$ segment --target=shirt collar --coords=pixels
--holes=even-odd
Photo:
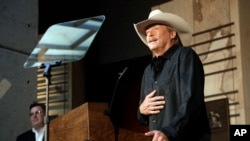
[[[180,45],[176,44],[174,45],[165,52],[162,56],[162,57],[166,59],[170,59],[171,57],[179,46]]]
[[[38,133],[33,126],[32,130],[33,132],[38,134],[44,132],[45,130],[45,126],[39,130],[39,131]]]
[[[171,57],[179,46],[180,45],[176,44],[174,45],[163,54],[162,56],[154,57],[153,58],[151,62],[151,63],[156,64],[154,63],[158,60],[164,59],[165,60],[172,58]]]

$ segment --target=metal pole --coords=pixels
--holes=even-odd
[[[45,125],[45,136],[44,137],[45,141],[48,141],[48,129],[49,125],[48,127],[49,119],[49,80],[46,76],[46,109],[44,121]]]

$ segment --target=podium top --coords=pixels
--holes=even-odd
[[[105,19],[104,15],[97,16],[83,19],[76,20],[55,24],[49,27],[45,33],[28,58],[24,64],[24,68],[36,67],[40,67],[44,63],[48,62],[59,61],[62,63],[66,63],[80,60],[84,57],[92,43],[97,34]]]

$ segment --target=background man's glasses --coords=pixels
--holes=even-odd
[[[30,113],[29,115],[30,117],[34,115],[36,115],[36,116],[41,114],[41,113],[40,109],[39,111],[35,111],[34,113]]]

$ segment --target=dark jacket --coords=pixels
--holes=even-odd
[[[150,130],[159,130],[165,133],[171,141],[185,141],[189,140],[196,141],[206,141],[210,140],[210,130],[207,113],[204,100],[204,73],[203,66],[198,56],[191,48],[187,47],[182,47],[178,45],[175,45],[168,50],[163,56],[153,59],[151,63],[145,68],[142,80],[141,90],[140,103],[144,100],[145,96],[151,92],[156,88],[156,95],[160,95],[165,97],[165,104],[164,108],[160,113],[156,115],[151,115],[149,116],[141,115],[138,110],[138,118],[141,123],[148,125]]]
[[[18,136],[17,135],[16,141],[36,141],[35,138],[35,134],[32,130],[32,129],[29,130],[23,133]],[[44,141],[44,137],[43,140]]]

